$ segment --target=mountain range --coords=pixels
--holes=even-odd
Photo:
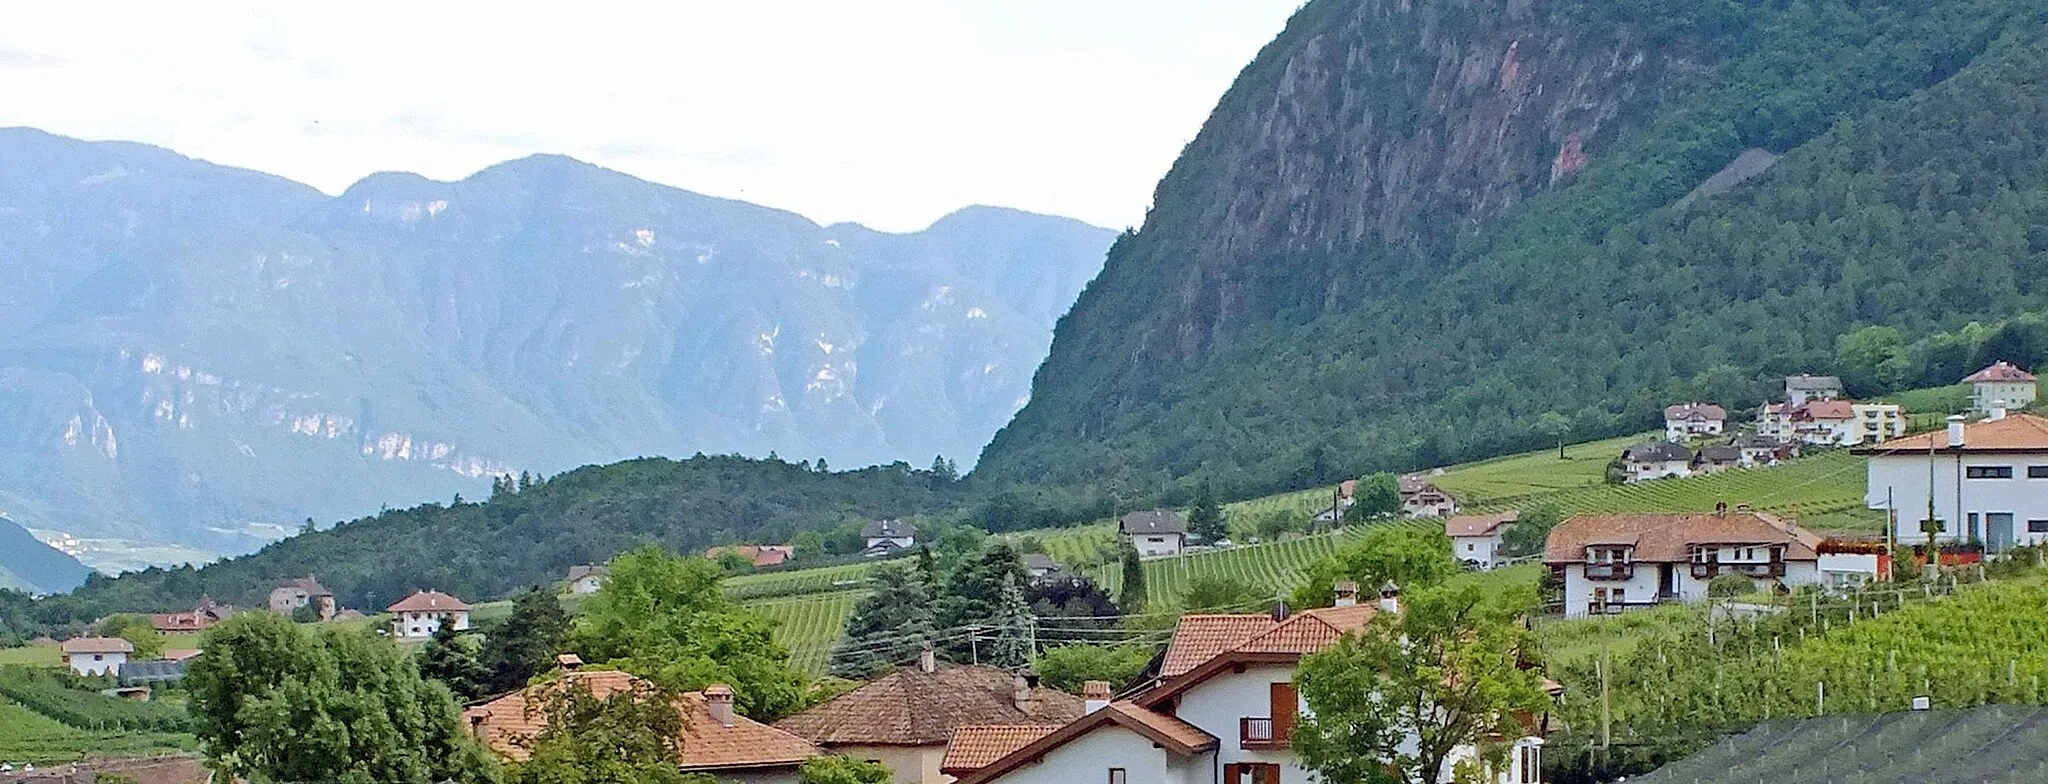
[[[396,173],[371,175],[336,197],[279,177],[206,163],[143,144],[84,142],[23,128],[0,131],[0,338],[0,512],[106,570],[244,552],[302,527],[395,505],[488,492],[492,475],[553,472],[640,455],[779,454],[843,467],[947,457],[963,466],[1028,397],[1030,375],[1048,348],[1053,324],[1097,271],[1114,232],[1070,220],[989,207],[967,207],[916,233],[892,234],[666,187],[564,157],[540,155],[493,166],[455,183]]]

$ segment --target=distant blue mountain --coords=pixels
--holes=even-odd
[[[84,584],[90,570],[70,555],[44,544],[23,528],[5,517],[0,517],[0,587],[10,587],[35,593],[63,593]]]

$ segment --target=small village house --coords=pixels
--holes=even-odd
[[[1398,590],[1388,588],[1377,605],[1358,605],[1355,595],[1339,595],[1339,605],[1290,615],[1186,615],[1181,618],[1162,658],[1156,684],[1125,700],[1111,700],[1106,683],[1090,691],[1081,717],[1048,732],[1036,727],[999,730],[976,729],[959,736],[962,749],[948,754],[946,768],[964,784],[1073,784],[1077,782],[1203,784],[1305,784],[1317,780],[1290,748],[1291,732],[1305,707],[1292,682],[1299,661],[1362,628],[1378,612],[1399,612]],[[1488,784],[1540,782],[1543,717],[1529,717],[1530,736],[1511,740],[1506,769],[1493,771],[1483,779]],[[1476,757],[1476,750],[1469,746],[1457,749],[1437,779],[1448,782],[1451,766]]]
[[[1785,400],[1791,406],[1796,407],[1815,400],[1834,400],[1844,396],[1844,390],[1840,378],[1832,376],[1816,376],[1802,373],[1798,375],[1787,377],[1785,381]]]
[[[1041,553],[1026,553],[1021,558],[1027,577],[1035,581],[1042,580],[1058,576],[1063,570],[1061,565],[1048,555]]]
[[[1518,522],[1518,511],[1511,510],[1495,514],[1454,516],[1446,519],[1446,532],[1452,543],[1454,556],[1463,563],[1482,570],[1490,570],[1502,564],[1503,535]]]
[[[311,574],[305,577],[286,581],[273,588],[268,597],[268,608],[273,612],[289,616],[299,609],[310,605],[316,608],[318,621],[329,621],[335,616],[336,605],[333,593],[320,584]]]
[[[1400,496],[1402,512],[1408,517],[1447,517],[1456,513],[1458,508],[1455,499],[1434,485],[1414,476],[1403,476],[1398,479],[1398,491]]]
[[[799,767],[805,759],[824,755],[820,749],[798,737],[736,714],[732,688],[714,684],[700,691],[678,694],[677,707],[685,718],[678,766],[686,774],[705,774],[740,784],[797,784]],[[622,691],[651,688],[630,674],[613,671],[583,671],[576,656],[560,656],[565,672],[559,677],[465,709],[464,719],[472,735],[501,757],[516,762],[531,756],[526,744],[546,729],[546,716],[539,710],[550,690],[569,682],[588,688],[594,697],[604,698]]]
[[[1709,445],[1700,448],[1695,455],[1692,467],[1693,474],[1713,474],[1732,468],[1743,467],[1743,451],[1733,445]]]
[[[1760,435],[1740,435],[1729,444],[1740,452],[1739,463],[1741,467],[1750,468],[1772,465],[1783,460],[1798,457],[1797,443]]]
[[[914,547],[916,542],[917,529],[912,523],[895,519],[883,519],[870,522],[863,527],[862,532],[865,542],[864,554],[871,557],[887,556]]]
[[[775,726],[836,754],[881,762],[892,770],[897,784],[944,784],[952,778],[943,770],[948,744],[957,729],[972,725],[1061,725],[1082,716],[1082,699],[1038,685],[1032,678],[992,667],[942,664],[927,650],[915,666],[902,668],[833,699],[778,721]]]
[[[1170,510],[1131,511],[1119,520],[1119,533],[1128,538],[1140,557],[1153,557],[1179,554],[1184,549],[1187,530],[1185,522],[1180,515]]]
[[[1997,415],[1978,423],[1951,416],[1947,429],[1889,441],[1855,451],[1867,457],[1866,506],[1894,513],[1896,542],[1923,545],[1930,538],[1923,527],[1932,506],[1936,543],[1978,542],[1994,553],[2019,545],[2048,542],[2048,419],[2029,414]]]
[[[1691,450],[1668,441],[1656,440],[1630,447],[1622,451],[1621,460],[1624,466],[1626,484],[1665,478],[1691,476],[1694,454]]]
[[[2021,410],[2032,407],[2037,397],[2037,383],[2034,375],[2004,360],[2001,360],[1967,377],[1962,382],[1972,384],[1971,404],[1973,413],[1987,415],[1998,409]]]
[[[392,617],[391,636],[397,639],[411,641],[428,639],[445,624],[452,624],[457,631],[471,629],[471,606],[448,594],[436,591],[417,591],[387,608]]]
[[[172,633],[202,631],[231,616],[236,611],[232,606],[215,603],[209,596],[202,596],[198,604],[192,611],[167,613],[154,613],[150,615],[151,627],[159,632]]]
[[[608,566],[601,564],[584,564],[569,567],[566,579],[569,593],[573,595],[594,595],[603,585],[609,574]]]
[[[1817,548],[1824,538],[1775,516],[1743,509],[1722,511],[1696,514],[1606,514],[1574,516],[1552,530],[1546,544],[1544,562],[1564,584],[1564,611],[1567,616],[1609,614],[1668,601],[1693,601],[1705,598],[1709,581],[1726,573],[1750,577],[1758,589],[1819,583]]]
[[[76,637],[62,642],[61,649],[64,665],[78,675],[107,675],[118,676],[124,666],[135,651],[134,645],[126,639],[108,637]]]
[[[707,559],[715,560],[729,551],[747,559],[751,565],[757,568],[779,566],[794,556],[793,547],[785,545],[737,545],[707,548],[705,555]]]
[[[1693,402],[1668,406],[1664,411],[1666,440],[1678,443],[1686,443],[1693,439],[1719,436],[1724,432],[1728,413],[1722,406],[1705,403]]]

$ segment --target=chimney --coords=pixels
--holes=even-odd
[[[1333,606],[1338,607],[1350,607],[1356,605],[1359,586],[1356,581],[1346,580],[1340,580],[1333,584],[1334,597]]]
[[[734,727],[734,693],[731,686],[723,684],[713,684],[702,690],[707,703],[708,711],[713,721],[724,727]]]
[[[1111,700],[1111,685],[1106,681],[1087,681],[1084,685],[1084,713],[1091,714],[1108,706]]]
[[[1381,586],[1378,607],[1381,612],[1392,613],[1400,612],[1399,598],[1400,594],[1400,589],[1394,582],[1390,581]]]
[[[558,668],[566,672],[570,672],[577,671],[584,664],[578,655],[571,653],[565,653],[554,657]]]
[[[1271,616],[1274,621],[1279,622],[1284,622],[1289,616],[1289,611],[1284,600],[1276,600],[1271,610]]]
[[[491,714],[488,710],[481,707],[473,707],[465,711],[465,717],[468,722],[471,735],[476,740],[484,740],[486,732],[485,724]]]
[[[936,662],[935,652],[932,646],[928,644],[922,648],[919,657],[919,669],[925,673],[934,673],[937,667]]]
[[[1965,446],[1965,418],[1961,415],[1951,415],[1947,421],[1947,445],[1951,448],[1959,448]]]
[[[1997,422],[2007,417],[2008,410],[2005,401],[2001,400],[1994,402],[1990,408],[1987,421]]]
[[[1037,684],[1037,677],[1030,673],[1018,673],[1014,679],[1014,688],[1013,699],[1016,709],[1028,715],[1036,713],[1037,697],[1035,691]]]

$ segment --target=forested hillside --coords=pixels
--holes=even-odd
[[[976,478],[1002,485],[1042,481],[1119,496],[1180,495],[1203,479],[1238,497],[1374,471],[1436,465],[1541,446],[1533,423],[1547,410],[1567,415],[1576,439],[1639,430],[1669,401],[1699,398],[1740,406],[1760,401],[1786,372],[1842,370],[1865,389],[1945,382],[1991,352],[2025,365],[2048,361],[2037,319],[1976,327],[2048,306],[2048,233],[2048,55],[2041,46],[2048,9],[2027,0],[1751,1],[1704,4],[1314,0],[1242,75],[1160,186],[1144,228],[1119,240],[1104,271],[1061,324],[1028,406],[986,450]]]
[[[902,464],[835,473],[774,460],[698,456],[687,460],[645,459],[583,469],[499,491],[492,498],[395,510],[282,540],[252,554],[201,567],[155,568],[111,578],[95,574],[79,592],[44,602],[44,620],[89,619],[114,611],[146,611],[188,607],[202,595],[238,605],[256,604],[281,580],[313,574],[345,606],[376,613],[414,589],[433,588],[470,600],[496,599],[522,587],[559,582],[570,565],[599,562],[649,541],[686,554],[730,542],[787,542],[799,531],[823,531],[876,519],[950,510],[962,505],[962,484],[946,473],[912,469]]]

